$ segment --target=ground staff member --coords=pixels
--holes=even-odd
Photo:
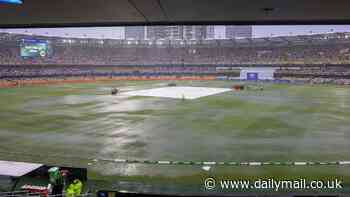
[[[68,187],[66,190],[66,195],[64,196],[69,197],[76,197],[81,195],[81,193],[83,185],[81,181],[77,179],[75,179]]]

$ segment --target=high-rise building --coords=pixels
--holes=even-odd
[[[206,38],[206,26],[200,26],[197,25],[193,26],[183,26],[183,39],[188,40],[201,40]]]
[[[167,26],[165,27],[166,35],[167,39],[174,40],[179,39],[183,39],[183,26]]]
[[[191,40],[214,39],[219,39],[246,38],[252,38],[252,26],[223,26],[220,28],[216,26],[186,25],[188,26],[137,26],[125,27],[125,39],[130,39],[141,40],[145,39],[152,40],[164,39],[171,40],[183,39],[184,40]],[[217,34],[221,34],[218,37]]]
[[[146,38],[151,40],[164,39],[175,40],[179,39],[190,40],[196,40],[205,39],[206,37],[206,26],[150,26],[146,27]]]
[[[165,39],[167,38],[167,34],[166,29],[167,26],[147,26],[146,29],[146,39],[151,40]]]
[[[252,26],[225,26],[225,37],[226,39],[243,38],[252,38]]]
[[[183,26],[148,26],[146,32],[146,38],[151,40],[166,39],[172,40],[179,39],[183,39]]]
[[[206,32],[205,39],[215,39],[215,26],[211,25],[209,26],[205,26],[206,30],[205,30]]]
[[[144,40],[145,38],[145,27],[143,26],[128,26],[126,27],[125,28],[125,39]]]

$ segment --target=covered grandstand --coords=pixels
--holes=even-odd
[[[350,49],[350,33],[336,33],[295,36],[283,36],[277,37],[233,39],[227,40],[127,40],[53,37],[49,36],[6,33],[0,33],[0,42],[2,46],[0,53],[0,78],[7,80],[62,77],[92,77],[147,76],[221,76],[240,77],[240,67],[275,67],[275,78],[301,78],[310,80],[314,78],[343,80],[338,83],[346,83],[349,77]],[[50,47],[51,53],[45,57],[23,58],[19,52],[21,44],[25,39],[45,40]]]

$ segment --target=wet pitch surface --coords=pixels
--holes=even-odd
[[[202,179],[208,176],[229,178],[284,177],[295,178],[304,177],[310,179],[324,179],[337,177],[345,181],[350,181],[350,166],[214,166],[208,171],[202,170],[201,166],[182,165],[122,164],[90,160],[95,158],[176,161],[300,161],[336,161],[350,160],[350,88],[331,86],[285,85],[264,84],[264,91],[253,91],[227,92],[191,100],[125,95],[122,92],[154,88],[166,87],[168,82],[156,81],[120,81],[111,83],[79,84],[56,85],[13,89],[0,89],[0,102],[1,106],[0,117],[0,159],[27,161],[88,167],[92,177],[137,180],[151,179],[157,181],[171,180],[177,183],[188,183],[202,185]],[[184,86],[223,88],[229,88],[236,82],[222,81],[192,82],[181,81],[176,84]],[[111,96],[110,92],[112,87],[118,87],[122,91],[121,95]]]

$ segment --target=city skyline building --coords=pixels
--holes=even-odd
[[[145,29],[144,31],[145,27],[143,26],[129,26],[124,28],[124,38],[128,40],[128,39],[141,40],[145,39]]]

